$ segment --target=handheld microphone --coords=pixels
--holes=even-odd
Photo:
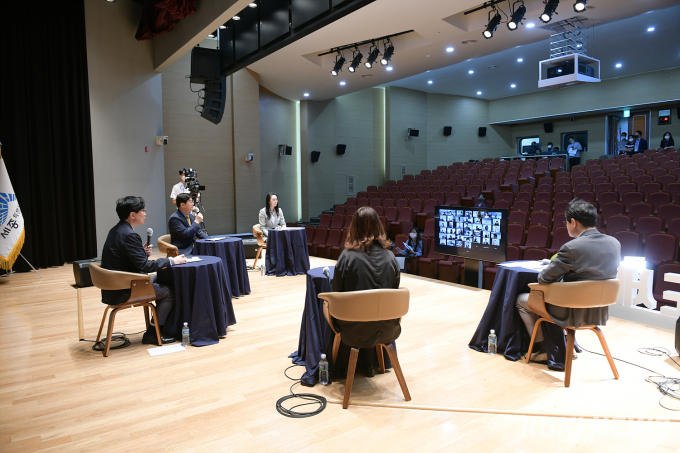
[[[145,247],[148,247],[150,244],[151,238],[153,234],[153,230],[152,228],[148,228],[147,231],[147,241],[145,245]]]
[[[330,283],[331,278],[330,275],[330,271],[328,266],[325,266],[323,270],[324,275],[326,276]]]

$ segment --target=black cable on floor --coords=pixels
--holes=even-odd
[[[313,416],[319,414],[326,408],[327,402],[326,398],[319,395],[307,393],[294,393],[292,389],[296,385],[301,383],[301,379],[292,378],[286,374],[289,369],[302,365],[292,365],[284,370],[284,375],[289,379],[295,381],[290,388],[290,394],[279,399],[276,404],[276,408],[279,413],[285,416],[293,418],[304,418]],[[295,398],[299,398],[303,400],[312,401],[296,405],[288,409],[288,408],[283,407],[283,402]],[[317,410],[310,412],[300,412],[294,411],[295,408],[311,404],[317,404],[320,406]]]
[[[612,357],[615,360],[632,365],[650,372],[655,373],[645,378],[646,382],[654,384],[663,395],[678,400],[680,400],[680,378],[670,378],[658,372],[624,360]],[[674,363],[680,367],[680,365],[670,354],[668,349],[661,347],[656,347],[652,348],[649,347],[645,348],[639,348],[638,352],[646,355],[657,356],[667,355]],[[680,408],[676,409],[662,405],[663,396],[659,399],[659,405],[665,409],[675,411],[680,411]],[[582,350],[589,353],[606,357],[604,354],[588,350],[579,345]]]
[[[112,346],[108,349],[121,349],[130,346],[131,344],[125,333],[117,333],[113,332],[111,339],[111,343],[117,342],[121,342],[121,344],[114,346]],[[96,342],[92,340],[81,339],[80,341],[91,342],[96,343],[92,346],[92,350],[99,351],[104,351],[106,343],[106,338]],[[146,330],[142,331],[130,334],[130,335],[134,335],[146,332]]]

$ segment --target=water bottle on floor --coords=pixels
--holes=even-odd
[[[497,347],[497,337],[494,329],[491,329],[490,332],[488,339],[488,353],[491,355],[496,355]]]
[[[190,344],[190,330],[186,321],[182,329],[182,346],[187,348]]]
[[[319,380],[320,384],[325,385],[330,385],[329,364],[326,358],[326,354],[321,354],[321,359],[318,365],[319,373]]]

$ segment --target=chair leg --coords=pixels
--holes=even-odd
[[[262,246],[260,246],[257,251],[255,259],[253,264],[253,268],[256,268],[257,263],[259,259],[262,248]]]
[[[149,312],[149,308],[148,306],[144,306],[145,323],[146,325],[147,330],[149,329],[150,325]]]
[[[153,319],[156,320],[154,324],[157,336],[157,342],[159,346],[162,346],[162,343],[160,329],[157,319],[158,320],[155,308],[155,306],[151,304],[147,305],[151,310],[152,311]],[[145,309],[147,308],[146,306]]]
[[[383,346],[383,344],[376,345],[376,350],[378,359],[379,371],[381,373],[385,373],[385,368],[384,357]]]
[[[104,357],[108,357],[110,348],[110,346],[112,335],[115,316],[118,310],[116,309],[112,309],[108,325],[106,342],[104,351],[103,352]]]
[[[573,359],[573,354],[575,338],[575,329],[567,329],[567,342],[565,364],[565,379],[564,383],[565,387],[570,387],[570,381],[571,371]]]
[[[406,401],[410,401],[411,397],[406,384],[400,365],[398,360],[396,351],[391,343],[384,346],[385,347],[392,363],[393,368],[395,372]]]
[[[347,409],[349,405],[349,401],[354,377],[355,373],[356,365],[358,357],[359,349],[352,348],[350,353],[350,357],[347,375],[346,380],[346,384],[343,402],[343,409]]]
[[[609,349],[604,336],[600,328],[596,327],[591,329],[596,333],[599,339],[604,352],[615,377],[616,380],[620,377]]]
[[[103,328],[104,322],[105,322],[108,311],[110,308],[110,306],[107,306],[103,315],[98,334],[96,341],[97,343],[100,339]]]
[[[530,363],[531,355],[537,334],[539,328],[540,328],[541,324],[544,320],[543,318],[539,318],[534,326],[532,337],[530,343],[528,353],[527,351],[526,363]]]
[[[332,353],[332,358],[334,366],[335,365],[340,346],[341,340],[340,334],[336,334],[334,338]]]

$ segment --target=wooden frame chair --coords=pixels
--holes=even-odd
[[[264,237],[261,228],[260,224],[257,224],[252,227],[253,235],[257,239],[258,249],[253,264],[253,269],[258,269],[256,265],[259,259],[262,249],[266,249],[266,242],[264,241]]]
[[[157,240],[159,250],[161,253],[165,253],[167,258],[179,256],[179,252],[177,247],[171,244],[171,234],[167,234],[159,237]]]
[[[324,301],[324,316],[335,334],[332,352],[332,360],[335,365],[341,341],[341,335],[333,325],[332,318],[346,321],[363,322],[399,319],[408,312],[410,295],[409,290],[405,288],[397,289],[382,289],[348,292],[338,292],[322,293],[317,296]],[[376,348],[380,373],[385,373],[383,348],[387,351],[406,401],[410,401],[411,399],[394,347],[390,344],[377,344]],[[343,408],[348,409],[349,401],[359,352],[359,348],[351,347],[350,358],[347,375],[343,403]]]
[[[548,322],[556,324],[548,312],[545,303],[566,308],[592,308],[613,305],[617,300],[620,287],[620,280],[616,279],[606,280],[566,282],[548,284],[530,283],[529,309],[540,316],[535,325],[529,348],[532,352],[536,336],[542,322]],[[597,335],[615,378],[619,380],[619,375],[603,334],[598,326],[588,325],[577,328],[569,327],[563,327],[567,332],[567,338],[564,386],[569,388],[576,330],[591,330]],[[531,354],[527,353],[526,363],[530,362]]]
[[[134,307],[144,307],[145,319],[147,330],[150,328],[149,309],[150,308],[154,318],[157,320],[155,306],[149,302],[156,300],[156,295],[149,275],[108,270],[101,267],[101,263],[91,263],[89,267],[92,281],[94,285],[100,289],[107,290],[113,290],[130,289],[131,293],[129,299],[124,303],[117,305],[107,305],[102,320],[96,341],[99,342],[108,311],[111,310],[108,326],[105,348],[102,356],[107,357],[109,353],[112,334],[115,317],[118,312],[122,310]],[[160,330],[156,323],[155,328],[157,337],[158,345],[162,345]]]

